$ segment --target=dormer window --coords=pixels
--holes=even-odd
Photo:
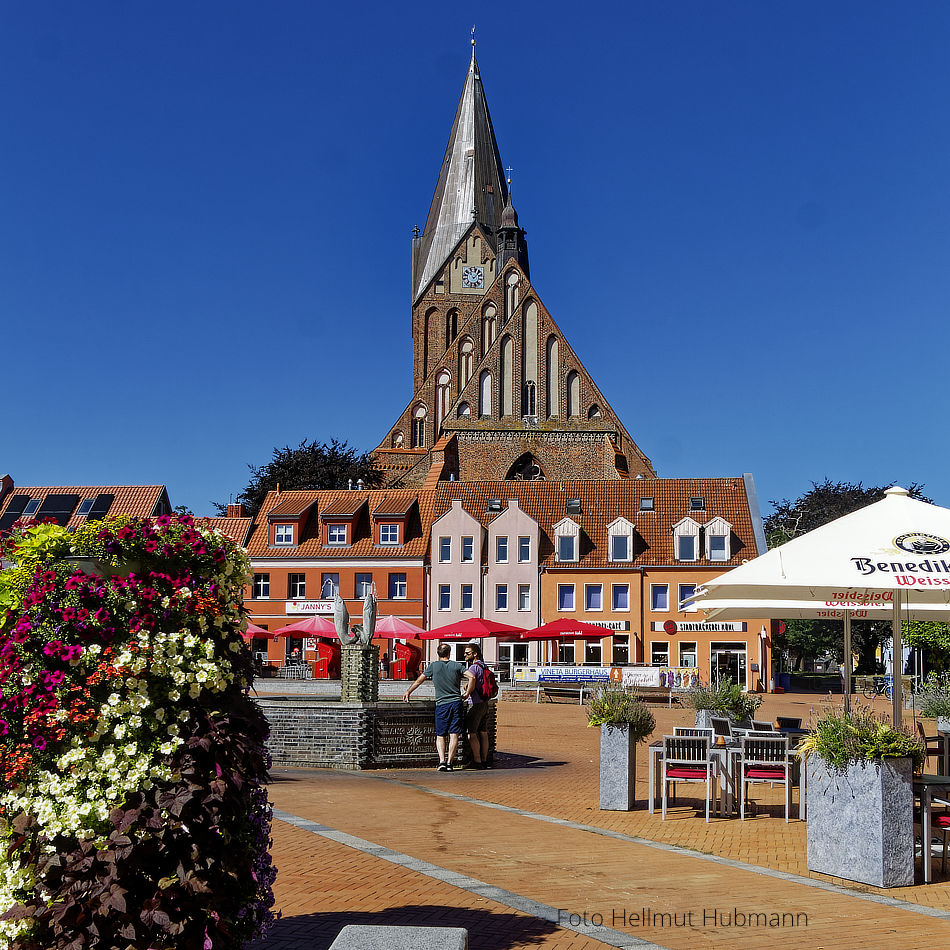
[[[274,541],[275,545],[294,545],[294,524],[276,524],[274,531]]]
[[[698,544],[700,532],[700,525],[692,519],[687,517],[673,527],[674,553],[676,560],[683,561],[696,561],[698,557]]]
[[[579,558],[579,549],[580,527],[572,519],[566,518],[554,526],[556,555],[558,562],[577,562]]]
[[[633,525],[626,518],[618,518],[607,527],[609,548],[608,555],[610,562],[630,562],[633,557]]]
[[[384,544],[395,545],[400,543],[399,538],[399,523],[381,523],[379,527],[379,532],[380,544]]]
[[[728,561],[731,557],[731,542],[732,526],[721,517],[716,517],[705,526],[705,543],[707,560],[721,562]]]
[[[343,545],[347,544],[347,524],[329,524],[327,528],[327,541],[328,545]]]

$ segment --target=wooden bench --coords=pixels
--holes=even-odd
[[[670,688],[658,686],[640,686],[634,688],[635,692],[642,701],[647,702],[651,702],[656,701],[661,702],[666,701],[668,706],[672,706],[674,702],[681,705],[681,697]]]
[[[536,688],[536,703],[540,703],[542,695],[551,702],[555,702],[555,697],[562,696],[577,696],[579,704],[583,704],[585,692],[589,695],[592,691],[603,684],[591,682],[587,683],[557,684],[539,684]]]

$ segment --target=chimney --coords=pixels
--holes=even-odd
[[[12,478],[9,474],[3,474],[0,478],[0,507],[2,505],[8,495],[12,490],[14,486],[14,482]]]
[[[226,511],[226,516],[229,518],[242,518],[247,516],[243,503],[237,504],[228,504]]]

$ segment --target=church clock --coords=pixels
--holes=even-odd
[[[462,285],[466,288],[484,288],[484,267],[480,266],[466,266],[462,272]]]

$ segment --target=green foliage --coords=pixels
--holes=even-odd
[[[803,759],[815,754],[837,769],[843,769],[851,762],[866,762],[895,757],[911,757],[916,768],[925,761],[925,746],[918,737],[905,728],[896,728],[869,710],[857,709],[848,714],[835,707],[826,711],[798,748]]]
[[[707,710],[717,713],[730,715],[739,721],[750,720],[763,701],[761,696],[744,692],[738,684],[729,678],[724,678],[715,686],[700,686],[690,689],[687,694],[687,701],[694,710]]]
[[[950,718],[950,674],[932,674],[927,679],[915,698],[919,710],[922,715],[929,718]]]
[[[652,713],[636,694],[616,684],[610,683],[594,691],[587,703],[588,727],[627,725],[635,742],[642,741],[652,734],[655,727],[655,719]]]
[[[355,483],[361,478],[367,488],[374,488],[382,484],[382,474],[373,467],[373,455],[359,454],[345,442],[332,439],[329,444],[303,441],[295,449],[288,446],[273,449],[272,459],[261,468],[250,465],[251,479],[248,485],[236,498],[236,503],[243,503],[250,515],[255,515],[260,508],[268,491],[276,490],[279,485],[282,490],[342,489],[347,487],[349,478]],[[215,507],[222,516],[226,511],[226,504],[217,503]]]

